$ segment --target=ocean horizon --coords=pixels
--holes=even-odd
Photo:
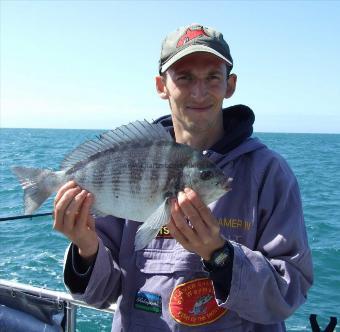
[[[61,128],[39,127],[0,127],[0,130],[4,129],[9,130],[27,130],[25,129],[32,130],[75,130],[96,131],[102,131],[100,132],[111,130],[128,123],[134,121],[128,121],[128,122],[115,125],[110,128]],[[340,131],[338,132],[318,132],[290,131],[254,131],[254,134],[287,134],[298,134],[315,135],[313,134],[319,135],[317,134],[324,135],[340,135]]]

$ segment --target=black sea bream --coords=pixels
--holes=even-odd
[[[18,176],[24,191],[25,214],[31,214],[53,193],[68,181],[73,180],[82,187],[94,195],[93,211],[99,216],[111,215],[121,218],[144,222],[137,232],[135,242],[135,250],[142,249],[155,237],[162,226],[168,223],[170,217],[169,198],[177,197],[178,192],[188,187],[196,191],[204,202],[208,204],[216,200],[230,190],[231,179],[226,178],[221,170],[199,152],[186,145],[176,143],[168,132],[159,124],[151,124],[146,121],[138,121],[105,133],[99,137],[81,144],[65,158],[61,165],[61,170],[55,172],[50,170],[19,167],[12,167],[13,172]]]

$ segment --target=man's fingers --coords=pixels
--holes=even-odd
[[[189,200],[204,222],[208,227],[214,226],[218,226],[216,222],[216,220],[208,206],[204,203],[201,199],[193,190],[189,188],[185,188],[184,191],[186,196]]]
[[[190,225],[186,217],[183,213],[177,201],[173,201],[172,204],[171,213],[173,222],[176,227],[176,233],[180,233],[187,239],[191,241],[197,241],[197,235],[191,224]]]
[[[183,234],[177,227],[175,222],[173,218],[171,217],[170,221],[167,225],[167,227],[171,235],[180,243],[184,246],[188,243],[188,240]]]
[[[55,205],[54,210],[54,228],[60,231],[64,229],[64,224],[65,212],[68,207],[75,196],[81,192],[81,189],[78,187],[77,187],[66,190],[62,196]]]
[[[90,214],[90,209],[93,202],[93,195],[89,193],[86,192],[86,194],[84,197],[81,208],[77,217],[77,222],[76,227],[84,227],[84,226],[88,227],[93,230],[94,225],[94,221]]]
[[[69,181],[60,188],[57,193],[54,200],[54,205],[56,205],[60,199],[64,194],[66,191],[77,186],[77,184],[73,181]]]
[[[211,254],[216,248],[216,243],[223,245],[224,241],[220,235],[220,227],[216,219],[213,215],[210,210],[194,191],[186,187],[183,192],[179,193],[177,201],[172,201],[171,210],[171,221],[168,225],[168,229],[175,239],[182,244],[183,247],[188,250],[196,253],[202,257],[209,258]]]
[[[71,231],[79,218],[78,219],[79,212],[84,201],[86,197],[87,193],[85,190],[83,190],[75,196],[74,197],[66,209],[64,215],[64,226],[66,230]]]
[[[199,212],[193,204],[190,198],[186,193],[182,192],[180,192],[178,196],[178,203],[183,213],[189,220],[191,224],[194,228],[197,233],[201,236],[207,232],[206,226],[202,217]]]
[[[88,226],[91,230],[95,232],[96,231],[95,226],[95,220],[92,215],[89,215],[88,220]]]

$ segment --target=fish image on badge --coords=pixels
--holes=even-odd
[[[176,143],[168,131],[160,124],[152,124],[145,120],[133,122],[102,134],[94,139],[84,142],[67,155],[61,165],[59,171],[13,166],[12,170],[18,178],[24,190],[24,198],[25,214],[32,214],[51,195],[67,182],[73,180],[82,188],[94,195],[93,211],[96,217],[110,215],[143,223],[138,229],[135,240],[135,250],[142,250],[150,241],[156,237],[160,229],[169,222],[170,214],[170,200],[186,187],[190,188],[198,194],[205,204],[209,204],[215,201],[231,189],[232,179],[225,176],[221,169],[198,151],[187,145]]]
[[[203,314],[205,313],[207,308],[206,307],[205,305],[213,298],[212,295],[207,295],[199,298],[195,303],[191,311],[189,312],[195,315]]]

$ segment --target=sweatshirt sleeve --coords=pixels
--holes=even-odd
[[[113,217],[96,218],[96,231],[98,235],[99,245],[97,255],[93,264],[88,267],[84,267],[78,254],[75,245],[71,244],[65,254],[64,271],[64,282],[74,298],[84,301],[98,308],[104,308],[109,307],[111,303],[115,302],[120,294],[121,290],[121,285],[120,281],[121,275],[121,271],[118,262],[120,244],[123,226],[124,221]]]
[[[313,272],[310,248],[309,249],[303,215],[300,194],[296,179],[286,162],[278,157],[265,171],[259,183],[259,190],[257,212],[258,219],[256,245],[253,250],[235,242],[231,242],[234,248],[234,255],[231,286],[228,299],[216,298],[219,305],[227,307],[236,312],[244,319],[261,324],[273,324],[284,320],[292,314],[306,299],[307,290],[311,287],[313,280]]]
[[[71,243],[66,251],[65,256],[64,263],[65,261],[64,268],[64,281],[67,285],[69,290],[73,293],[84,293],[88,284],[90,278],[93,270],[94,264],[89,265],[84,265],[82,260],[78,252],[78,248],[75,244]],[[96,260],[97,253],[95,258]]]

